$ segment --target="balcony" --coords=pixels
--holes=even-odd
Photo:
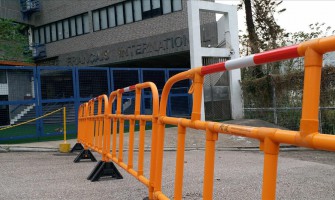
[[[38,0],[20,0],[21,10],[22,14],[23,12],[24,19],[28,19],[32,13],[36,12],[40,11],[40,1]]]
[[[46,52],[45,45],[43,44],[36,44],[32,46],[32,54],[34,59],[36,60],[46,57]]]

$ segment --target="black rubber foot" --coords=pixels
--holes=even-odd
[[[149,197],[145,197],[145,198],[142,199],[144,200],[149,200]]]
[[[82,144],[80,143],[76,143],[73,147],[70,152],[73,153],[75,151],[82,151],[84,148]]]
[[[81,161],[79,160],[86,159],[91,159],[92,162],[96,162],[97,161],[93,154],[92,154],[90,150],[82,150],[80,154],[76,157],[74,161],[76,163]]]
[[[115,179],[123,179],[122,175],[120,173],[113,163],[114,162],[110,162],[100,161],[98,163],[90,174],[87,178],[87,180],[91,180],[92,182],[97,181],[102,177],[110,176],[111,177]]]

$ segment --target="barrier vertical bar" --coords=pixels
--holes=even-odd
[[[116,137],[113,136],[116,136],[117,127],[117,123],[116,118],[108,116],[113,112],[113,102],[114,102],[117,95],[117,93],[116,92],[112,92],[109,97],[108,102],[108,108],[106,109],[105,110],[106,125],[105,132],[103,133],[107,133],[105,135],[106,140],[105,138],[106,146],[105,144],[106,159],[109,160],[108,153],[109,155],[110,151],[111,142],[113,142],[112,145],[113,143],[112,157],[115,157],[116,151]],[[111,119],[113,121],[112,136],[112,140],[114,141],[111,141]],[[114,140],[115,138],[115,142]]]
[[[276,190],[277,167],[279,148],[279,143],[275,143],[275,142],[268,138],[265,138],[264,143],[264,164],[263,169],[264,167],[263,177],[262,198],[264,200],[275,200]]]
[[[305,136],[309,134],[318,132],[318,112],[319,108],[320,90],[320,84],[322,65],[322,54],[318,53],[318,52],[311,48],[307,48],[305,52],[305,62],[304,85],[303,99],[302,108],[302,116],[300,126],[301,136]]]
[[[143,175],[144,161],[144,149],[145,131],[145,127],[146,123],[145,120],[140,120],[140,127],[139,144],[139,149],[138,166],[138,176]]]
[[[111,124],[111,120],[108,115],[111,113],[111,107],[112,101],[111,104],[106,95],[104,95],[104,105],[103,122],[104,126],[103,127],[103,138],[102,157],[102,161],[107,162],[109,161],[109,159],[107,155],[110,151],[110,144]]]
[[[192,121],[201,119],[201,105],[203,92],[203,88],[204,76],[200,74],[200,68],[198,68],[198,70],[195,74],[192,87],[193,87],[194,92],[193,93],[193,105],[191,119]]]
[[[123,162],[123,146],[124,142],[123,144],[124,136],[124,119],[120,119],[119,122],[119,147],[118,158],[118,162]]]
[[[135,120],[131,119],[130,118],[129,125],[129,146],[128,163],[128,169],[132,169],[133,167],[133,159],[134,143],[134,134],[135,124]]]
[[[89,111],[88,115],[89,129],[88,127],[89,135],[88,133],[89,137],[89,144],[90,146],[94,146],[94,137],[95,133],[94,126],[94,119],[92,118],[94,114],[94,101],[90,100],[89,103]]]
[[[98,121],[98,143],[97,148],[98,150],[102,150],[102,143],[103,141],[102,142],[103,136],[103,129],[104,123],[103,125],[104,120],[103,122],[103,117],[101,116],[102,114],[102,103],[103,99],[102,96],[99,96],[98,99],[98,111],[97,116],[99,116],[95,119]]]
[[[112,135],[113,133],[113,137],[112,141],[113,139],[112,152],[112,157],[115,158],[116,158],[116,152],[117,136],[117,130],[118,122],[117,118],[113,118],[113,130]]]
[[[175,183],[174,194],[174,198],[180,200],[182,199],[183,182],[184,162],[185,141],[186,128],[183,126],[179,124],[178,126],[178,130],[177,149],[176,164]]]
[[[207,129],[206,131],[206,135],[205,154],[204,175],[203,192],[203,199],[208,200],[212,199],[213,193],[213,183],[214,177],[215,147],[215,143],[218,139],[218,133],[213,132]]]

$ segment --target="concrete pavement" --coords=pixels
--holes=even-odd
[[[257,140],[236,136],[220,134],[219,139],[216,144],[217,149],[223,149],[227,150],[232,149],[257,149],[259,146],[259,141]],[[10,145],[0,144],[0,152],[13,151],[11,152],[20,151],[38,151],[42,152],[49,151],[58,151],[59,147],[59,144],[64,141],[47,141],[45,142],[41,142],[18,144],[12,144]],[[187,128],[185,148],[188,150],[204,149],[205,145],[205,132],[200,130],[188,129]],[[261,127],[282,128],[267,122],[261,120],[247,119],[243,119],[241,120],[234,120],[223,122],[229,124],[236,124],[250,126]],[[165,135],[165,145],[164,143],[165,150],[175,150],[177,142],[177,128],[166,128]],[[145,140],[145,148],[150,151],[151,141],[151,131],[146,131]],[[125,133],[124,144],[125,150],[127,150],[129,140],[128,133]],[[138,133],[135,133],[135,150],[138,146],[139,140]],[[70,143],[72,148],[75,143],[76,143],[76,139],[67,140],[67,143]]]

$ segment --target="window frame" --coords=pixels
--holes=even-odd
[[[90,33],[90,30],[89,21],[88,20],[86,25],[85,24],[85,16],[87,16],[87,21],[88,19],[89,20],[89,16],[88,12],[86,12],[81,14],[73,16],[60,20],[49,23],[41,26],[35,27],[33,29],[33,36],[34,34],[33,40],[35,44],[42,44],[41,42],[41,35],[40,30],[43,29],[44,31],[44,35],[43,33],[44,38],[44,42],[43,44],[46,44],[59,41],[70,38],[83,35]],[[78,35],[77,20],[78,16],[81,19],[82,33]],[[50,41],[48,40],[47,42],[47,30],[46,32],[47,27],[49,27],[50,33]],[[65,37],[65,30],[64,28],[66,27],[65,23],[67,20],[68,34],[68,38],[67,35]],[[62,37],[59,36],[59,24],[61,25]],[[72,30],[72,22],[74,22],[74,30]],[[53,34],[53,30],[54,28],[56,34],[54,36]],[[88,25],[87,30],[85,26]],[[38,35],[35,35],[37,31]],[[36,39],[38,39],[38,42],[36,42]]]

